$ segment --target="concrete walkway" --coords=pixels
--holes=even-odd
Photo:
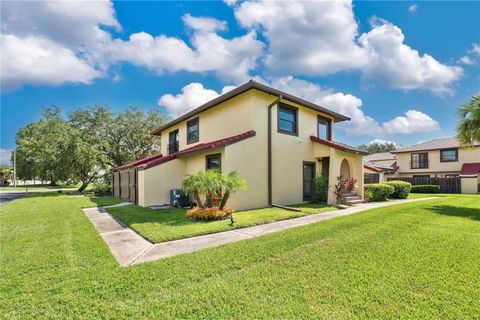
[[[105,207],[83,209],[88,218],[98,231],[121,266],[126,266],[155,260],[218,246],[288,229],[338,217],[358,213],[366,210],[406,203],[435,199],[439,197],[429,197],[424,198],[401,200],[397,200],[379,203],[370,203],[358,205],[341,210],[310,215],[302,217],[234,230],[155,244],[151,243],[106,212]],[[119,206],[130,205],[130,203],[123,203],[114,206]]]

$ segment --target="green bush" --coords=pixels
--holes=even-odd
[[[366,202],[371,202],[386,201],[389,196],[396,190],[393,186],[385,184],[368,184],[364,186],[364,198]]]
[[[440,191],[440,186],[438,185],[415,185],[411,187],[411,193],[439,193]]]
[[[411,183],[402,181],[390,181],[385,183],[386,184],[394,187],[395,188],[394,192],[389,196],[392,198],[403,199],[407,199],[410,192],[412,186]]]
[[[111,195],[111,186],[109,183],[105,183],[104,182],[100,183],[95,183],[91,189],[91,192],[95,194],[96,195]]]
[[[325,176],[321,175],[319,175],[315,177],[314,182],[312,200],[314,202],[327,202],[329,186],[328,188],[328,180]]]

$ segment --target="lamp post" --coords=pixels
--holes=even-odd
[[[16,149],[14,149],[13,152],[13,177],[14,187],[15,189],[17,184],[16,175]]]

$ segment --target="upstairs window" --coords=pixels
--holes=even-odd
[[[187,123],[187,144],[189,144],[194,143],[199,141],[199,119],[197,116],[197,118],[190,120]]]
[[[458,149],[443,149],[445,150],[440,150],[440,162],[457,162],[458,160]]]
[[[429,166],[428,153],[412,153],[411,156],[411,169],[419,169],[428,168]]]
[[[296,108],[284,105],[279,105],[278,110],[278,132],[287,134],[298,135],[298,111]]]
[[[169,133],[169,139],[168,150],[168,154],[171,154],[179,151],[179,133],[178,129]]]
[[[320,116],[318,116],[317,135],[317,137],[326,140],[331,140],[331,134],[332,136],[331,127],[331,123],[332,123],[330,119]]]

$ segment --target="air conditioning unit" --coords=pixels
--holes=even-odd
[[[184,195],[180,189],[171,189],[170,192],[170,206],[173,207],[187,207],[190,205],[189,198],[188,196]]]

